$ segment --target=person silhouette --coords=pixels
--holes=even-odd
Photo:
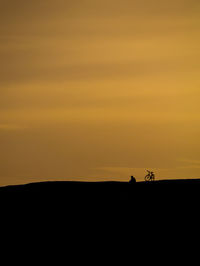
[[[136,180],[134,176],[131,176],[131,178],[129,182],[129,183],[134,184],[136,183]]]

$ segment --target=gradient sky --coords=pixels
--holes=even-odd
[[[138,180],[143,180],[146,168],[154,170],[158,179],[175,178],[200,178],[200,19],[200,0],[194,0],[75,0],[71,1],[65,0],[0,0],[0,185],[16,184],[50,180],[128,180],[131,174]]]

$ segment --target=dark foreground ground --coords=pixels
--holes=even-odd
[[[157,205],[160,203],[163,205],[176,204],[180,206],[194,205],[199,207],[200,199],[200,179],[191,179],[189,180],[166,180],[150,182],[138,182],[134,184],[126,182],[51,182],[33,183],[24,185],[1,187],[0,190],[0,195],[1,203],[16,204],[20,207],[30,204],[37,206],[49,207],[62,206],[66,208],[80,208],[105,207],[109,208],[126,207],[148,206],[149,207]]]
[[[81,235],[84,233],[84,239],[87,239],[88,232],[95,235],[98,231],[98,236],[101,237],[102,228],[106,228],[106,233],[112,231],[116,238],[119,236],[119,229],[122,235],[128,236],[132,234],[132,242],[138,233],[144,235],[151,231],[151,241],[153,240],[156,227],[157,229],[157,235],[168,234],[165,228],[172,227],[176,235],[179,230],[179,233],[184,236],[186,227],[190,232],[196,223],[195,232],[198,231],[200,221],[199,217],[200,203],[200,180],[182,180],[146,182],[138,182],[134,184],[126,182],[97,182],[92,183],[84,182],[52,182],[34,183],[25,185],[2,187],[0,189],[0,218],[4,223],[1,229],[6,228],[9,224],[9,230],[20,233],[25,227],[27,231],[27,238],[37,228],[36,236],[41,231],[39,238],[45,231],[50,240],[52,237],[52,232],[57,235],[65,235],[66,240],[71,233],[73,237],[75,233]]]
[[[1,242],[4,247],[6,242],[1,237],[5,232],[5,238],[8,243],[9,257],[17,258],[10,250],[14,242],[14,249],[19,248],[19,259],[24,258],[28,251],[32,251],[32,255],[25,262],[32,260],[38,252],[38,246],[45,257],[45,263],[55,255],[56,247],[60,251],[56,259],[57,264],[62,252],[64,257],[63,261],[68,262],[70,254],[72,254],[72,261],[84,261],[80,251],[85,250],[84,255],[88,254],[89,260],[93,263],[105,257],[105,253],[112,257],[110,261],[112,264],[114,259],[119,262],[120,255],[122,263],[130,256],[129,262],[134,263],[138,254],[140,263],[144,257],[150,265],[149,257],[153,256],[153,263],[159,250],[163,252],[163,257],[157,256],[159,263],[169,257],[171,264],[173,251],[177,254],[177,248],[181,245],[176,243],[177,239],[185,246],[198,243],[198,238],[194,241],[186,241],[187,236],[196,236],[199,230],[200,180],[177,180],[173,181],[157,181],[150,183],[140,182],[133,184],[122,182],[85,183],[77,182],[48,182],[6,187],[0,188],[0,208]],[[181,255],[185,260],[185,253],[181,250]],[[91,258],[93,253],[96,252],[96,258]],[[108,261],[106,257],[103,264]],[[46,246],[48,251],[44,253]],[[38,258],[37,263],[42,261]]]

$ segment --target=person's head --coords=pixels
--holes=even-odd
[[[134,176],[131,176],[131,178],[129,182],[134,183],[136,183],[136,180]]]

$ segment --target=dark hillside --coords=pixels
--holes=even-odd
[[[46,227],[49,223],[55,224],[57,229],[61,226],[65,229],[66,225],[81,229],[80,225],[86,224],[85,226],[98,224],[112,227],[116,224],[121,227],[127,230],[133,230],[132,226],[148,228],[150,226],[157,226],[166,223],[173,223],[178,219],[179,223],[185,222],[189,219],[191,221],[198,221],[200,201],[200,180],[174,180],[172,181],[156,181],[151,183],[141,182],[133,184],[126,182],[50,182],[34,183],[25,185],[1,187],[0,190],[1,214],[2,219],[7,219],[11,223],[18,221],[22,224],[27,226],[34,221],[37,225]]]
[[[23,198],[24,203],[28,201],[35,202],[61,203],[70,206],[87,204],[87,206],[95,204],[104,205],[115,205],[119,204],[126,205],[134,205],[144,203],[149,204],[160,201],[168,203],[175,201],[180,202],[186,201],[187,202],[194,200],[198,201],[200,194],[200,179],[196,179],[194,180],[166,180],[150,182],[140,182],[133,184],[126,182],[51,182],[33,183],[24,185],[1,187],[0,190],[0,197],[7,200],[14,199],[15,202]]]

